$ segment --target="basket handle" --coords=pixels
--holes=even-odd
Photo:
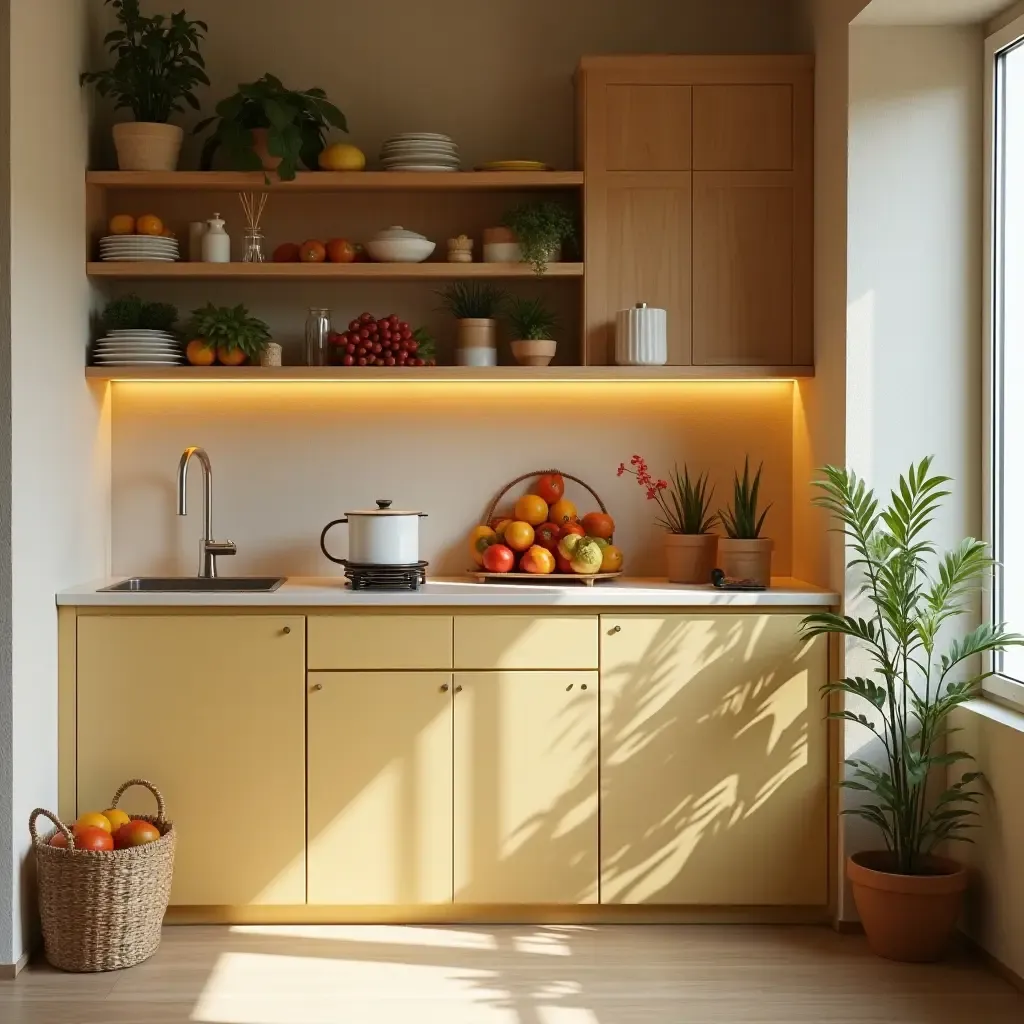
[[[607,508],[601,498],[593,488],[583,480],[571,474],[555,469],[544,469],[520,475],[504,486],[497,494],[491,502],[486,511],[481,525],[488,525],[498,505],[510,489],[517,484],[535,477],[548,474],[557,474],[568,480],[574,481],[584,487],[594,497],[603,513],[607,514]]]
[[[41,844],[36,827],[36,821],[39,816],[45,816],[56,826],[66,839],[68,848],[72,852],[76,849],[73,834],[70,828],[66,825],[53,813],[43,808],[36,808],[31,812],[29,823],[29,830],[33,844]]]
[[[162,794],[153,783],[143,779],[129,779],[118,788],[111,802],[111,808],[116,810],[119,800],[126,790],[134,786],[140,786],[146,788],[154,795],[157,805],[157,820],[161,825],[166,824],[165,811],[165,802]]]

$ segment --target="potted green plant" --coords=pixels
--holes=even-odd
[[[725,510],[719,510],[718,518],[726,532],[727,537],[719,538],[717,546],[719,566],[729,578],[748,579],[767,587],[771,580],[771,559],[773,544],[771,539],[761,537],[761,532],[770,504],[759,512],[758,499],[763,463],[752,480],[749,473],[749,458],[746,458],[742,480],[735,472],[733,503]]]
[[[442,307],[457,320],[456,361],[458,365],[485,366],[495,365],[497,361],[497,318],[506,300],[505,293],[492,284],[474,280],[453,282],[438,294],[442,301]]]
[[[842,696],[844,707],[830,711],[830,717],[855,723],[868,731],[879,756],[848,758],[841,786],[864,799],[842,812],[864,819],[880,833],[885,849],[852,854],[846,865],[855,900],[871,948],[881,956],[904,961],[928,961],[940,958],[954,933],[967,880],[965,868],[938,853],[950,842],[966,841],[982,792],[976,785],[981,774],[970,770],[948,787],[943,776],[949,767],[973,758],[950,743],[949,714],[976,694],[977,686],[990,672],[977,672],[969,660],[1024,643],[1024,636],[1006,631],[1003,626],[984,623],[958,637],[949,635],[954,618],[969,611],[978,587],[994,566],[984,543],[969,537],[939,559],[925,534],[944,498],[949,477],[932,474],[930,456],[902,475],[887,507],[881,509],[874,493],[851,470],[826,466],[816,503],[834,516],[853,554],[847,568],[861,577],[865,606],[857,616],[828,612],[811,613],[802,623],[805,637],[833,634],[864,647],[871,661],[871,677],[851,676],[825,685],[824,694]]]
[[[138,295],[132,293],[112,300],[106,304],[100,317],[100,324],[103,330],[107,332],[118,330],[139,330],[171,332],[178,320],[178,312],[175,306],[165,303],[143,301]]]
[[[271,338],[268,324],[251,316],[245,306],[220,307],[209,304],[193,311],[187,330],[190,340],[186,348],[186,357],[192,365],[207,366],[217,361],[226,366],[238,366],[248,362],[257,362]]]
[[[104,43],[114,63],[104,70],[80,74],[81,85],[94,85],[100,96],[114,98],[116,109],[130,109],[136,120],[113,125],[113,135],[120,170],[174,171],[177,167],[183,136],[182,128],[168,123],[172,114],[184,111],[183,103],[198,111],[200,105],[193,92],[198,86],[210,84],[199,48],[208,28],[204,22],[187,20],[184,10],[168,17],[158,14],[148,17],[141,16],[138,0],[104,0],[115,10],[119,27],[106,35]]]
[[[557,342],[551,338],[558,324],[557,316],[539,299],[517,298],[512,299],[508,312],[508,318],[512,333],[511,350],[518,364],[528,366],[545,366],[551,363],[557,348]]]
[[[201,156],[201,168],[209,170],[218,149],[223,148],[233,169],[276,171],[282,180],[293,180],[300,164],[311,170],[317,170],[320,155],[325,147],[325,135],[332,126],[347,132],[347,124],[344,114],[326,98],[324,90],[317,88],[300,91],[289,90],[276,76],[267,73],[255,82],[239,85],[238,91],[216,105],[216,115],[197,124],[193,133],[200,134],[216,121],[216,128],[204,145]]]
[[[686,464],[681,476],[676,465],[669,480],[653,478],[643,457],[635,454],[627,465],[621,462],[616,475],[629,474],[635,476],[638,484],[646,489],[647,499],[657,502],[661,514],[655,522],[665,530],[665,559],[669,583],[708,584],[715,566],[718,537],[711,531],[719,517],[710,511],[714,488],[708,488],[707,473],[691,478]]]
[[[546,270],[548,262],[560,259],[561,248],[565,242],[574,242],[577,236],[576,219],[567,207],[556,201],[547,200],[538,202],[527,202],[513,208],[506,213],[502,221],[503,227],[511,231],[519,248],[519,259],[532,264],[536,273],[541,276]]]

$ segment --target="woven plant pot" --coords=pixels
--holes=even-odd
[[[114,125],[112,131],[120,170],[139,171],[176,171],[183,140],[183,130],[175,125],[150,122],[123,122]]]
[[[36,808],[30,816],[29,827],[36,858],[39,906],[46,958],[53,967],[72,972],[108,971],[132,966],[149,958],[159,946],[162,922],[170,897],[176,836],[172,823],[166,820],[164,801],[158,789],[146,780],[135,779],[125,782],[116,792],[110,806],[115,808],[122,794],[131,786],[140,785],[150,789],[157,801],[156,816],[134,815],[155,825],[162,837],[150,844],[106,852],[75,850],[72,831],[51,812]],[[41,837],[36,831],[37,817],[48,817],[57,827]],[[67,840],[67,849],[49,846],[49,841],[60,830]]]

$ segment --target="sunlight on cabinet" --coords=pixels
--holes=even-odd
[[[602,903],[636,904],[824,905],[827,901],[827,760],[825,711],[818,690],[826,675],[826,642],[822,637],[806,645],[798,638],[800,615],[694,615],[602,617],[602,786]]]

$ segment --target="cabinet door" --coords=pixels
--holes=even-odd
[[[308,839],[309,903],[334,905],[405,905],[451,903],[452,891],[452,681],[449,673],[319,672],[309,674],[308,721]]]
[[[818,688],[826,679],[826,639],[799,640],[799,614],[705,614],[701,615],[602,617],[601,704],[601,902],[618,904],[823,905],[827,904],[827,740],[825,710]]]
[[[301,904],[305,902],[304,619],[300,616],[83,616],[78,619],[77,800],[79,811],[106,808],[119,783],[137,776],[151,780],[163,793],[178,835],[171,903],[177,905]],[[152,813],[152,799],[143,790],[130,790],[123,803],[128,811]]]
[[[805,233],[791,173],[699,172],[693,176],[693,246],[696,257],[693,268],[693,355],[695,365],[791,365],[795,353],[806,351],[810,343],[810,282],[806,273]]]
[[[605,85],[605,120],[602,126],[606,134],[603,167],[608,170],[665,171],[689,170],[691,166],[691,90],[689,86],[666,84],[620,84]]]
[[[594,903],[597,899],[598,821],[598,681],[597,672],[511,671],[455,674],[455,901],[473,904],[563,904]]]
[[[693,167],[697,170],[791,170],[794,162],[794,89],[792,83],[774,84],[722,84],[695,86],[693,90]]]
[[[613,364],[616,312],[640,302],[667,310],[668,362],[671,366],[691,364],[691,175],[687,173],[615,173],[600,177],[592,187],[588,185],[586,250],[587,362],[593,365]]]

